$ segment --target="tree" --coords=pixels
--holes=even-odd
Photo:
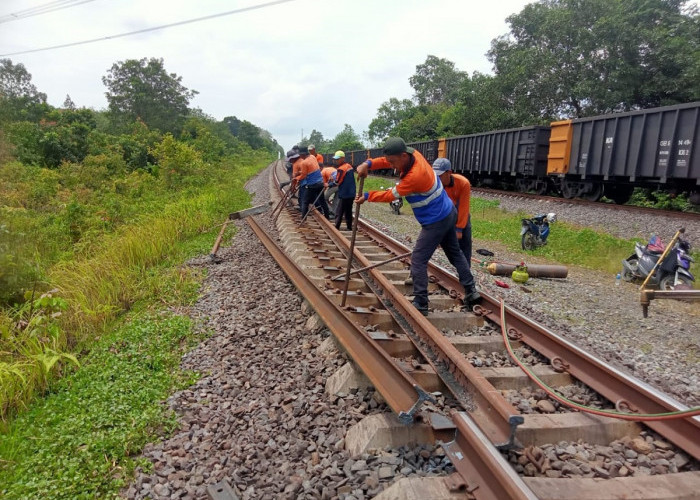
[[[0,121],[17,121],[22,120],[37,121],[49,108],[46,94],[39,92],[31,80],[31,75],[21,63],[14,65],[10,59],[0,59]]]
[[[116,63],[102,79],[108,90],[105,94],[109,103],[109,111],[120,121],[132,121],[140,119],[150,127],[166,132],[178,132],[188,113],[188,104],[197,92],[186,88],[181,83],[182,78],[173,73],[167,73],[163,64],[163,59],[142,59],[138,60],[132,59]]]
[[[465,78],[460,87],[456,104],[448,109],[443,115],[438,128],[440,135],[446,136],[457,135],[464,135],[489,131],[523,126],[533,124],[533,117],[528,114],[522,114],[512,107],[502,90],[500,80],[491,75],[474,72],[471,78]]]
[[[400,100],[396,98],[392,97],[378,108],[376,117],[370,122],[367,133],[368,137],[372,144],[377,144],[387,137],[391,136],[393,131],[402,121],[411,117],[416,111],[415,107],[412,101],[407,99]]]
[[[328,144],[328,152],[334,152],[338,150],[349,151],[363,149],[364,147],[360,139],[359,135],[355,133],[352,127],[348,124],[344,124],[343,130],[336,135]]]
[[[510,33],[494,40],[488,55],[511,108],[518,114],[544,118],[576,117],[683,102],[700,98],[700,38],[697,34],[699,23],[697,10],[683,12],[684,0],[542,0],[527,6],[518,14],[509,17]]]
[[[65,109],[71,110],[75,110],[76,106],[69,94],[67,94],[62,107]]]
[[[297,144],[303,146],[307,146],[312,143],[316,148],[317,152],[326,151],[331,149],[321,132],[313,129],[308,138],[303,136],[302,140]]]
[[[459,87],[462,81],[466,76],[464,72],[456,70],[454,63],[446,59],[437,57],[432,55],[428,55],[425,63],[416,66],[416,73],[408,79],[415,92],[414,99],[419,105],[430,105],[443,104],[452,105],[456,100]]]

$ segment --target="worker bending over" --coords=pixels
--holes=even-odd
[[[471,266],[472,241],[470,209],[470,203],[471,185],[468,179],[461,175],[452,173],[451,162],[446,158],[438,158],[433,163],[433,169],[440,178],[445,190],[457,209],[458,213],[456,225],[456,233],[460,248],[467,259],[467,263]]]
[[[457,220],[457,212],[438,177],[431,166],[419,152],[407,146],[402,138],[388,138],[383,148],[384,157],[367,160],[357,167],[358,177],[366,177],[369,170],[393,168],[399,173],[399,184],[385,191],[371,191],[357,196],[354,201],[359,204],[366,202],[389,202],[400,197],[405,197],[421,227],[411,258],[411,275],[413,283],[413,305],[424,315],[428,315],[428,263],[438,245],[442,247],[450,263],[456,268],[460,282],[465,290],[464,305],[471,305],[481,298],[475,287],[475,283],[468,264],[459,246],[455,228]]]

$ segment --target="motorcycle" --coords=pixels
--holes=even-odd
[[[522,219],[521,236],[521,244],[523,250],[532,250],[540,246],[546,245],[550,230],[550,224],[556,221],[556,213],[549,213],[547,214],[538,214],[531,218],[526,218]]]
[[[399,198],[390,202],[390,206],[392,210],[395,215],[400,215],[400,210],[403,205],[403,198]]]
[[[402,197],[400,197],[390,202],[390,208],[395,215],[400,215],[400,210],[404,203]],[[385,190],[384,186],[380,186],[380,190]],[[395,184],[398,185],[398,183]]]
[[[691,249],[690,243],[684,239],[679,239],[664,259],[658,266],[654,274],[650,279],[648,283],[652,285],[656,285],[662,290],[671,290],[680,284],[692,289],[692,282],[696,280],[689,270],[690,264],[694,261],[689,254]],[[623,261],[622,279],[628,282],[639,281],[643,280],[648,276],[663,253],[665,246],[658,236],[652,236],[648,244],[635,243],[635,253]]]

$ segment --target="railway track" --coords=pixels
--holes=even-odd
[[[646,422],[646,428],[635,422],[568,410],[553,399],[541,404],[542,413],[521,412],[522,401],[516,406],[506,397],[530,385],[520,369],[506,359],[499,368],[480,369],[473,353],[501,356],[507,345],[544,361],[533,369],[541,381],[561,388],[581,383],[594,392],[601,411],[632,410],[640,414],[656,414],[688,410],[683,405],[592,357],[550,331],[487,296],[472,312],[459,309],[460,287],[453,275],[436,266],[430,267],[432,312],[426,319],[409,304],[406,263],[397,260],[372,269],[373,265],[407,253],[407,248],[362,222],[354,252],[355,269],[366,269],[351,276],[346,306],[339,307],[345,281],[331,278],[343,273],[350,247],[347,233],[341,233],[315,211],[301,227],[299,212],[288,206],[276,222],[282,249],[250,218],[252,228],[354,362],[329,379],[326,388],[331,393],[349,389],[354,384],[371,384],[379,391],[396,416],[370,416],[348,432],[346,448],[356,455],[375,448],[440,441],[457,472],[446,478],[406,478],[377,498],[467,498],[490,499],[521,498],[559,499],[588,498],[696,498],[700,487],[700,417]],[[646,475],[647,466],[634,470],[606,466],[617,457],[597,456],[595,449],[613,442],[624,443],[638,455],[658,454],[653,475]],[[592,450],[591,467],[579,453],[571,453],[568,461],[557,455],[556,465],[547,452],[560,442],[577,443]],[[688,456],[680,469],[661,456]],[[575,478],[567,472],[573,467],[588,471]],[[489,328],[493,335],[477,334]],[[275,174],[283,172],[278,162]]]
[[[666,216],[681,220],[696,221],[700,221],[700,212],[685,212],[674,210],[667,210],[631,205],[625,205],[607,204],[596,201],[592,201],[580,198],[567,198],[529,193],[514,192],[480,187],[472,187],[472,193],[484,193],[503,198],[530,199],[528,200],[574,205],[590,206],[595,207],[608,206],[615,209],[635,214],[645,214],[659,216]]]

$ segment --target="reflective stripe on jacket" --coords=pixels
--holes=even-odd
[[[388,202],[403,196],[411,206],[415,217],[421,225],[425,225],[440,221],[449,215],[455,207],[447,195],[438,177],[430,165],[418,151],[413,151],[413,163],[406,172],[402,173],[398,184],[394,187],[385,191],[371,191],[365,196],[368,201],[375,202]],[[368,160],[371,170],[379,169],[392,168],[390,164],[385,157]]]

